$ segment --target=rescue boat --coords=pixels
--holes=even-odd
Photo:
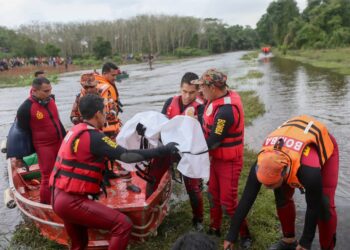
[[[121,82],[123,80],[121,79],[125,79],[129,78],[129,74],[125,71],[122,71],[121,73],[116,76],[116,80],[117,82]]]
[[[100,195],[98,202],[110,207],[117,209],[127,215],[133,221],[133,229],[131,235],[131,239],[135,241],[144,241],[149,237],[157,234],[157,229],[167,214],[169,209],[169,201],[172,188],[171,176],[168,166],[163,167],[161,172],[158,166],[155,178],[155,182],[151,184],[133,172],[131,182],[141,188],[141,192],[137,193],[127,190],[127,184],[124,179],[119,178],[110,180],[112,186],[107,188],[107,197],[103,194]],[[39,203],[40,176],[40,171],[37,164],[28,167],[22,161],[15,158],[9,158],[8,163],[9,187],[10,191],[7,197],[10,205],[11,198],[21,212],[31,220],[32,220],[43,236],[63,245],[68,245],[68,238],[62,221],[54,212],[51,205],[48,205]],[[89,249],[103,249],[107,248],[110,236],[108,231],[103,230],[89,229]],[[162,164],[169,161],[164,158],[157,160],[153,160],[153,165]]]

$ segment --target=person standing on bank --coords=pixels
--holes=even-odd
[[[50,180],[50,185],[53,191],[52,200],[52,205],[53,209],[58,216],[62,218],[67,232],[71,240],[71,250],[81,250],[86,248],[88,243],[88,228],[96,228],[110,231],[111,235],[109,246],[110,250],[118,249],[123,250],[127,248],[132,225],[130,219],[125,215],[117,210],[108,207],[93,200],[89,199],[88,195],[96,196],[100,194],[100,187],[103,177],[102,173],[105,168],[105,164],[104,159],[115,160],[117,159],[127,163],[140,162],[155,157],[159,157],[168,154],[177,153],[176,143],[171,142],[166,145],[154,149],[136,150],[128,150],[118,145],[101,131],[103,128],[105,120],[104,107],[104,99],[96,95],[89,94],[80,99],[79,109],[84,119],[83,123],[74,126],[67,134],[63,141],[58,154],[54,170],[51,175]]]
[[[315,235],[316,228],[318,224],[320,245],[322,250],[333,250],[336,242],[336,235],[337,217],[334,198],[338,180],[339,154],[336,140],[328,131],[324,124],[309,116],[303,115],[292,118],[284,123],[267,137],[257,158],[257,162],[251,168],[244,191],[235,214],[231,222],[231,226],[224,242],[224,249],[232,249],[237,238],[238,228],[254,203],[262,184],[274,190],[277,212],[282,228],[283,238],[268,249],[273,250],[306,250],[310,248]],[[295,188],[299,188],[305,195],[307,206],[302,236],[298,242],[295,236],[295,222],[296,214],[293,196]]]
[[[203,114],[204,108],[203,101],[197,98],[198,94],[199,86],[191,83],[191,81],[198,79],[198,75],[191,72],[186,72],[182,78],[180,87],[181,89],[181,95],[179,95],[169,98],[166,102],[163,107],[162,112],[164,114],[170,119],[178,115],[185,115],[190,116],[199,120],[200,122]],[[191,178],[183,176],[184,181],[187,193],[188,193],[192,209],[193,218],[192,220],[193,226],[196,231],[203,231],[203,224],[202,226],[203,219],[203,199],[202,192],[203,186],[202,179],[198,178]]]
[[[33,79],[31,91],[31,96],[22,103],[17,112],[18,126],[31,134],[34,147],[38,157],[39,166],[41,174],[40,197],[40,202],[46,204],[50,204],[51,196],[49,185],[49,178],[55,163],[56,157],[63,138],[66,132],[60,120],[54,97],[51,93],[52,87],[49,80],[43,76]]]
[[[210,204],[210,228],[208,233],[220,236],[220,231],[223,212],[231,217],[234,215],[238,202],[238,184],[240,175],[243,165],[244,141],[244,114],[243,107],[240,96],[234,91],[228,89],[226,84],[227,76],[223,73],[215,69],[210,69],[203,73],[199,80],[191,81],[195,84],[199,84],[200,90],[207,101],[203,116],[203,128],[209,150],[209,154],[211,159],[210,166],[210,172],[208,192],[208,196]],[[240,231],[241,239],[241,247],[247,250],[251,245],[251,238],[245,219]]]

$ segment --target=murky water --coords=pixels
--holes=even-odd
[[[200,74],[205,70],[212,67],[220,69],[228,73],[230,85],[237,85],[235,79],[243,76],[251,69],[262,71],[265,76],[261,79],[252,81],[248,84],[242,84],[236,87],[242,89],[252,89],[257,91],[265,105],[267,112],[261,117],[255,120],[252,126],[246,129],[246,143],[258,151],[264,137],[282,122],[294,115],[307,114],[314,116],[325,122],[337,139],[339,144],[341,161],[339,177],[339,184],[336,198],[342,214],[349,218],[350,180],[345,178],[350,174],[349,166],[350,136],[349,130],[350,118],[350,80],[343,77],[285,60],[272,60],[248,65],[239,59],[245,52],[234,52],[215,56],[168,63],[160,63],[155,65],[155,70],[149,71],[146,64],[130,65],[121,67],[130,73],[130,78],[121,82],[118,86],[124,107],[123,120],[127,120],[139,111],[154,110],[160,111],[166,99],[178,92],[181,76],[189,70]],[[0,89],[0,140],[4,139],[12,122],[18,107],[28,95],[29,87],[24,88]],[[70,126],[69,117],[71,106],[76,94],[79,90],[79,72],[62,75],[58,84],[53,86],[53,94],[55,92],[61,118],[66,127]],[[0,247],[5,244],[11,232],[21,219],[20,215],[17,209],[10,210],[4,207],[1,201],[0,210]],[[2,202],[3,190],[8,186],[5,168],[6,162],[3,155],[0,159],[0,199]],[[350,231],[349,227],[346,228],[345,221],[339,220],[340,227]],[[342,239],[338,237],[341,244]]]

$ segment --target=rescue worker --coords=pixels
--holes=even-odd
[[[163,107],[162,112],[164,114],[170,119],[178,115],[187,115],[195,118],[201,121],[201,116],[202,118],[204,108],[203,101],[198,98],[197,99],[199,87],[198,85],[191,84],[191,81],[198,79],[198,75],[191,72],[186,72],[182,78],[180,87],[181,91],[181,95],[179,95],[169,98],[166,102]],[[188,193],[192,209],[193,218],[192,220],[193,226],[196,231],[203,231],[203,201],[202,192],[203,186],[202,179],[198,178],[191,178],[183,176],[184,181],[187,193]]]
[[[237,206],[238,190],[238,183],[243,164],[244,140],[244,115],[243,106],[239,94],[232,90],[228,89],[226,84],[227,76],[223,73],[215,69],[210,69],[203,73],[199,80],[192,81],[196,84],[199,84],[200,90],[207,101],[203,116],[203,128],[205,137],[208,145],[210,158],[210,173],[208,191],[208,196],[210,204],[210,228],[208,233],[220,236],[220,231],[223,212],[232,217],[234,214]],[[241,236],[241,247],[245,249],[251,247],[251,237],[245,220],[240,230]]]
[[[81,98],[87,94],[99,94],[99,90],[97,88],[97,82],[95,78],[95,74],[93,73],[87,73],[82,75],[81,76],[80,83],[82,87],[80,92],[76,97],[75,101],[73,105],[70,117],[72,123],[75,125],[82,122],[84,120],[83,119],[79,111],[79,103]]]
[[[150,53],[149,53],[147,58],[148,58],[149,69],[152,70],[153,70],[152,64],[154,59],[154,56]]]
[[[45,72],[42,70],[38,70],[40,71],[36,71],[34,74],[34,76],[35,78],[40,77],[45,77]]]
[[[324,250],[331,250],[335,248],[337,219],[334,199],[338,178],[339,156],[337,143],[335,139],[328,131],[324,124],[309,116],[304,115],[292,118],[284,123],[274,131],[268,135],[257,158],[257,162],[252,167],[244,191],[235,214],[231,222],[231,226],[224,243],[224,249],[233,249],[233,243],[237,238],[238,228],[254,203],[262,183],[268,188],[274,189],[278,217],[282,225],[283,238],[268,249],[272,250],[293,249],[301,250],[310,249],[315,233],[316,228],[318,224],[320,246]],[[298,242],[295,236],[295,220],[296,214],[293,196],[295,188],[299,188],[304,192],[307,205],[303,233]]]
[[[120,129],[121,123],[119,117],[119,112],[122,112],[121,108],[122,106],[119,99],[119,93],[117,89],[115,81],[116,81],[116,77],[120,72],[119,68],[115,64],[108,62],[103,65],[102,70],[102,75],[95,74],[95,79],[99,82],[97,87],[101,93],[101,97],[105,99],[106,119],[106,123],[102,131],[111,138],[114,139],[117,135]]]
[[[56,214],[62,218],[66,230],[71,240],[71,250],[86,249],[88,242],[88,228],[96,228],[110,231],[111,236],[109,244],[109,249],[116,249],[123,250],[127,248],[132,226],[130,219],[127,216],[115,209],[110,208],[89,198],[88,195],[97,196],[100,192],[100,186],[102,179],[102,173],[105,168],[104,159],[107,158],[114,161],[116,159],[129,163],[143,161],[147,159],[177,152],[176,143],[169,143],[165,146],[159,147],[154,149],[138,150],[128,150],[118,145],[112,140],[101,132],[103,128],[105,120],[104,107],[104,99],[96,95],[89,94],[80,99],[79,109],[84,119],[83,123],[80,123],[72,128],[64,139],[60,148],[54,170],[51,175],[50,180],[50,185],[53,189],[52,202],[52,207]]]
[[[119,132],[121,125],[121,121],[119,117],[119,112],[122,112],[122,105],[119,98],[119,93],[116,86],[116,76],[122,73],[120,70],[114,63],[108,62],[103,65],[102,70],[102,75],[95,74],[95,78],[98,82],[97,87],[99,91],[101,96],[104,100],[106,116],[106,120],[105,124],[103,128],[103,132],[109,137],[114,140]],[[108,179],[123,177],[127,183],[127,188],[135,192],[141,192],[140,188],[136,186],[131,183],[131,175],[129,171],[123,170],[121,166],[117,164],[118,175],[113,171],[113,167],[114,163],[110,162],[109,165],[110,165],[105,174],[105,182],[108,187],[110,185]]]
[[[51,194],[49,186],[49,178],[55,163],[55,161],[60,145],[65,134],[65,130],[60,120],[54,97],[51,93],[52,87],[49,80],[43,77],[33,79],[30,97],[25,100],[19,108],[17,112],[18,126],[31,133],[34,147],[38,157],[39,166],[41,174],[40,195],[40,202],[46,204],[50,204],[51,198]]]

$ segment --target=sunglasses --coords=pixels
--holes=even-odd
[[[92,88],[90,89],[97,87],[95,86],[85,86],[82,88],[87,89]]]

